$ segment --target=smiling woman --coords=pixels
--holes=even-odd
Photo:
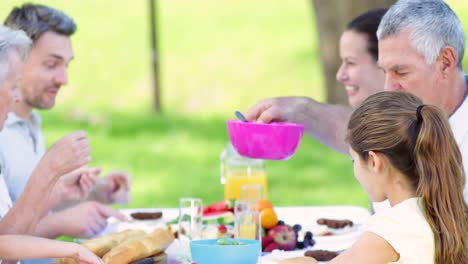
[[[347,29],[343,33],[340,39],[340,55],[342,63],[336,75],[337,80],[345,86],[349,103],[353,108],[358,106],[363,100],[369,96],[382,90],[384,83],[384,74],[377,64],[378,54],[378,44],[376,34],[379,23],[387,9],[376,9],[367,12],[355,18],[347,25]]]

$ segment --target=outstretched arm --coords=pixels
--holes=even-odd
[[[279,122],[291,122],[304,124],[306,133],[317,139],[322,143],[344,154],[348,154],[348,146],[345,141],[347,126],[352,110],[350,107],[339,105],[324,104],[307,97],[280,97],[276,98],[266,99],[259,102],[246,113],[247,120],[255,120],[258,122],[268,123],[276,121]]]
[[[80,204],[46,216],[37,224],[36,233],[33,235],[50,238],[54,238],[61,235],[65,235],[75,237],[90,237],[95,235],[104,230],[107,225],[107,219],[112,216],[122,221],[127,220],[126,216],[114,209],[98,203],[96,202],[85,202]]]
[[[33,172],[23,192],[15,204],[9,211],[0,221],[0,234],[33,234],[37,224],[40,220],[50,208],[48,207],[50,194],[59,177],[84,165],[90,161],[90,152],[89,145],[86,134],[81,131],[77,131],[66,136],[53,145],[41,160]]]
[[[66,257],[75,259],[77,263],[82,263],[99,264],[104,263],[103,261],[91,252],[79,244],[58,241],[35,237],[20,235],[4,235],[0,237],[0,260],[3,259],[34,259],[55,258]]]

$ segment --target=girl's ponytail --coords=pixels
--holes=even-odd
[[[417,187],[417,196],[421,197],[427,220],[434,232],[436,256],[436,263],[468,263],[468,246],[467,242],[468,236],[468,224],[467,220],[468,210],[463,197],[463,190],[465,183],[461,154],[454,139],[447,119],[440,109],[429,105],[420,105],[415,113],[416,117],[415,125],[410,127],[415,129],[413,134],[416,138],[414,146],[414,160],[419,180]]]

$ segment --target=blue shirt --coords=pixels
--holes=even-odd
[[[10,197],[13,202],[17,200],[23,191],[30,176],[33,170],[41,159],[45,152],[45,143],[41,128],[41,119],[39,115],[33,111],[30,120],[25,120],[19,117],[13,112],[9,113],[3,129],[0,133],[0,167],[9,191]]]

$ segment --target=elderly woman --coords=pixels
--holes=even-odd
[[[33,172],[24,192],[13,207],[3,177],[0,170],[0,264],[2,259],[24,259],[48,257],[73,257],[80,263],[103,263],[100,259],[78,244],[61,242],[28,236],[33,233],[38,222],[48,210],[49,199],[55,184],[61,176],[76,170],[90,161],[90,149],[86,133],[79,131],[67,135],[52,146],[39,163]],[[15,31],[0,25],[0,129],[2,128],[5,120],[14,103],[20,99],[16,90],[16,83],[20,79],[21,67],[31,47],[31,40],[21,31]]]

